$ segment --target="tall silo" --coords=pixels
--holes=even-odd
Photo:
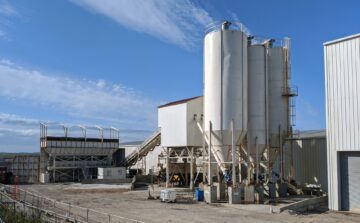
[[[269,122],[270,144],[270,148],[281,148],[284,139],[288,136],[289,124],[289,98],[287,94],[288,88],[289,75],[288,62],[288,48],[281,46],[274,46],[269,49],[269,92]]]
[[[247,148],[251,156],[257,164],[257,169],[259,169],[259,162],[267,144],[267,127],[266,120],[267,105],[266,100],[267,96],[267,86],[266,81],[267,67],[267,49],[265,44],[256,44],[248,46],[248,125]]]
[[[210,122],[212,123],[211,146],[212,152],[222,171],[226,179],[229,180],[228,169],[228,163],[231,157],[230,151],[232,144],[231,121],[234,121],[234,140],[237,145],[241,142],[246,132],[247,126],[247,35],[241,30],[229,29],[230,22],[224,22],[220,28],[206,34],[204,42],[204,125],[206,137],[210,139]]]

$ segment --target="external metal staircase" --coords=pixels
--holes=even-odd
[[[153,151],[156,146],[160,145],[161,139],[161,132],[160,128],[159,128],[134,151],[126,157],[124,161],[121,164],[121,166],[129,167],[135,165],[137,161],[142,159],[144,157],[151,151]]]

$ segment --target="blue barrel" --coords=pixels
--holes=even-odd
[[[203,189],[199,188],[195,188],[195,200],[198,201],[204,201],[204,193]]]

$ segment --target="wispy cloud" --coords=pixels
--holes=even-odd
[[[17,10],[6,0],[0,0],[0,39],[6,40],[10,40],[10,39],[6,30],[6,25],[7,27],[10,22],[10,17],[18,16],[19,14]]]
[[[49,108],[62,112],[70,116],[84,119],[93,120],[92,122],[109,123],[123,127],[142,128],[154,128],[156,124],[156,111],[157,101],[150,99],[138,92],[121,84],[108,82],[104,80],[92,80],[76,79],[25,68],[19,66],[7,60],[2,60],[0,63],[0,97],[4,97],[10,100],[16,100],[48,109]]]
[[[39,124],[41,120],[19,116],[14,114],[0,113],[0,151],[15,152],[37,152],[39,149],[39,139],[40,135]],[[82,132],[78,125],[69,123],[63,123],[51,121],[44,121],[49,124],[48,126],[48,134],[54,136],[63,136],[64,132],[61,126],[63,124],[69,128],[68,133],[69,136],[78,137],[82,137]],[[138,141],[147,138],[152,132],[152,130],[133,129],[125,128],[120,128],[120,142]],[[87,127],[87,137],[100,137],[98,130],[94,125],[81,125]],[[107,137],[110,135],[109,129],[103,126],[105,131],[103,136]]]
[[[15,125],[30,126],[32,127],[39,124],[39,121],[35,119],[31,119],[22,117],[12,114],[0,113],[0,123],[2,124],[11,125]]]
[[[4,0],[0,0],[0,15],[7,16],[13,16],[18,15],[18,13],[15,9],[9,2],[10,1]]]
[[[147,0],[71,0],[75,3],[85,8],[89,9],[93,12],[102,14],[110,18],[123,26],[136,31],[146,33],[162,40],[179,45],[188,49],[194,46],[201,38],[204,27],[213,21],[213,20],[207,11],[189,0],[173,0],[169,1]]]

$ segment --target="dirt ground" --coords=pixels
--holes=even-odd
[[[31,185],[21,186],[25,189],[50,198],[99,211],[147,222],[236,222],[249,223],[272,222],[298,222],[304,223],[327,222],[331,223],[360,222],[360,215],[340,212],[336,212],[328,211],[326,207],[321,207],[311,212],[299,213],[283,212],[279,214],[273,214],[251,210],[243,210],[238,207],[235,208],[228,205],[223,205],[219,204],[213,205],[207,205],[202,202],[196,203],[163,203],[158,200],[148,200],[148,190],[138,190],[132,191],[120,190],[100,192],[92,190],[72,190],[68,188],[72,185],[58,184],[49,184],[47,185]]]

